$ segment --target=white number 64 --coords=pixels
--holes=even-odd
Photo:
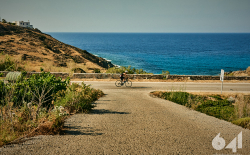
[[[228,149],[232,149],[233,152],[236,152],[237,148],[236,144],[237,146],[236,139],[238,141],[238,144],[238,148],[242,148],[242,130],[238,135],[238,136],[233,139],[229,144],[225,147],[225,140],[221,137],[220,138],[220,133],[213,139],[212,144],[213,148],[217,150],[220,150],[224,148],[224,147],[227,148]],[[237,139],[237,137],[238,137],[238,140]]]

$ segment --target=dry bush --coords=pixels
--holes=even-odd
[[[63,126],[64,121],[67,117],[66,115],[60,116],[59,117],[58,112],[49,111],[48,113],[46,112],[40,112],[38,119],[35,119],[36,111],[36,107],[34,106],[29,108],[27,107],[22,107],[21,109],[17,108],[11,108],[9,105],[2,107],[0,112],[1,116],[0,123],[1,126],[0,131],[0,146],[4,145],[4,144],[17,142],[23,138],[38,135],[45,135],[56,134],[60,132]]]
[[[13,56],[11,56],[7,54],[2,53],[1,55],[0,53],[0,59],[1,71],[17,71],[24,70],[22,64],[21,55]]]
[[[241,94],[237,94],[236,96],[235,94],[235,109],[236,119],[231,123],[235,123],[234,124],[242,126],[242,127],[250,129],[250,95]]]
[[[242,94],[238,94],[235,96],[235,100],[236,112],[237,118],[242,118],[246,115],[245,111],[246,111],[247,106],[244,100],[244,95]]]
[[[161,91],[153,91],[155,92],[151,92],[150,95],[150,96],[155,97],[163,98],[164,97],[163,94],[165,92]]]
[[[44,71],[48,72],[52,72],[52,70],[53,70],[55,66],[54,67],[54,62],[52,61],[44,61],[42,64],[42,65],[44,69]]]

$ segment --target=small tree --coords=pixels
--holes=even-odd
[[[169,71],[164,71],[163,69],[162,74],[164,76],[163,79],[166,79],[168,77],[166,76],[171,74],[170,73]]]
[[[164,71],[163,69],[162,74],[165,75],[170,75],[170,72],[168,71]]]
[[[94,69],[94,73],[100,73],[100,69],[96,68]]]
[[[4,19],[2,19],[2,23],[6,23],[8,22]]]

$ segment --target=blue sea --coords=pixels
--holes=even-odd
[[[114,64],[121,66],[127,66],[131,65],[132,67],[140,69],[141,68],[147,72],[157,74],[161,74],[163,69],[165,71],[170,71],[170,74],[183,75],[219,75],[222,68],[227,72],[239,70],[245,70],[250,64],[250,33],[239,33],[241,34],[233,33],[57,33],[48,32],[51,36],[63,42],[87,51],[93,54],[111,61]]]

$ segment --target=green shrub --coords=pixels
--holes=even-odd
[[[194,95],[184,92],[166,92],[156,91],[150,93],[153,94],[153,95],[164,99],[172,101],[178,104],[184,105],[188,107],[198,111],[214,117],[228,121],[230,121],[234,124],[250,129],[249,107],[247,106],[249,102],[249,96],[244,96],[244,101],[242,105],[242,112],[241,110],[242,115],[239,117],[245,117],[243,118],[237,119],[239,118],[237,115],[238,110],[237,109],[237,105],[233,105],[232,102],[229,101],[220,95],[213,95],[208,97],[201,95]]]
[[[169,76],[170,74],[170,72],[168,71],[162,71],[162,75],[164,76],[163,79],[166,79],[168,74]]]
[[[0,62],[0,71],[14,71],[15,69],[16,64],[15,64],[14,60],[13,62],[7,54],[5,57],[5,60]]]
[[[234,107],[232,106],[213,106],[209,107],[205,107],[201,108],[200,107],[196,109],[196,110],[211,116],[215,116],[214,117],[228,121],[231,121],[234,117]]]
[[[131,66],[126,67],[122,66],[118,68],[116,67],[109,68],[106,72],[107,73],[121,73],[119,74],[126,72],[124,71],[128,71],[128,74],[151,74],[153,73],[148,73],[143,70],[144,69],[139,69],[131,68]]]
[[[6,100],[6,95],[8,95],[9,101],[13,102],[15,107],[16,106],[23,106],[24,102],[28,103],[29,102],[33,102],[33,103],[41,106],[42,107],[50,108],[52,106],[51,101],[55,98],[53,97],[58,91],[62,90],[66,90],[69,83],[69,78],[63,81],[60,77],[58,78],[48,72],[43,72],[40,74],[33,74],[30,78],[26,78],[25,76],[25,72],[21,73],[19,73],[12,76],[14,76],[18,77],[18,78],[15,83],[2,84],[4,83],[0,81],[0,87],[2,87],[0,94],[3,94],[0,96],[3,103],[1,104],[5,105],[7,101]]]
[[[28,81],[28,85],[30,89],[28,93],[33,96],[35,96],[35,97],[34,101],[39,102],[43,102],[41,106],[49,108],[51,106],[50,102],[52,101],[53,97],[58,91],[62,90],[66,90],[70,80],[68,77],[66,80],[62,81],[63,80],[59,77],[57,78],[52,74],[51,74],[48,72],[43,72],[40,74],[34,74],[26,81]],[[20,82],[22,82],[21,80]]]
[[[87,112],[91,110],[94,106],[92,103],[98,99],[99,97],[103,96],[103,92],[102,91],[91,88],[90,85],[87,85],[83,83],[80,85],[73,83],[71,86],[70,85],[66,91],[60,91],[55,95],[57,96],[55,104],[57,106],[61,106],[65,107],[72,108],[79,112],[81,111],[84,112],[84,111]]]
[[[244,117],[246,118],[241,118],[234,121],[232,121],[232,123],[243,127],[243,128],[247,128],[250,129],[250,117]]]
[[[5,87],[4,81],[0,80],[0,106],[4,106],[5,103],[4,100],[6,92],[4,91]]]
[[[0,71],[22,71],[25,69],[22,67],[18,66],[18,65],[15,61],[11,60],[11,59],[7,54],[5,57],[5,60],[1,60],[0,65]],[[3,52],[2,54],[4,54]]]
[[[213,95],[209,97],[212,97],[217,100],[223,100],[220,95]]]
[[[94,73],[100,73],[100,69],[95,68],[94,71]]]
[[[25,78],[26,72],[22,72],[18,79],[15,83],[9,83],[5,84],[4,82],[0,80],[0,117],[1,115],[0,124],[1,125],[0,132],[0,147],[3,145],[8,143],[15,139],[24,135],[32,136],[42,134],[54,134],[59,132],[62,128],[67,114],[60,111],[64,107],[60,108],[54,107],[52,100],[54,100],[56,105],[67,107],[72,107],[79,111],[85,112],[90,110],[94,107],[93,102],[103,95],[102,91],[94,89],[82,83],[82,85],[75,84],[69,85],[69,78],[64,81],[60,78],[55,78],[55,76],[49,73],[43,72],[40,74],[34,74],[29,78]]]
[[[225,100],[220,100],[222,98],[218,98],[219,100],[217,101],[213,101],[209,100],[203,101],[203,103],[196,108],[196,110],[214,117],[225,120],[230,121],[234,118],[234,106],[229,101]]]
[[[234,106],[229,101],[220,99],[222,97],[218,95],[214,96],[212,96],[218,100],[216,101],[208,100],[204,97],[196,95],[193,95],[186,92],[166,92],[159,95],[163,96],[161,97],[163,98],[170,101],[189,107],[189,108],[193,106],[191,105],[197,105],[194,109],[201,112],[217,118],[222,119],[229,121],[233,119],[234,117]],[[200,103],[199,104],[199,105],[196,104]]]
[[[196,108],[198,109],[202,109],[203,108],[216,106],[221,107],[228,106],[232,106],[232,103],[228,102],[230,101],[224,100],[215,101],[209,100],[204,101],[201,105],[200,105]]]
[[[164,92],[164,97],[165,99],[179,104],[184,105],[188,102],[188,98],[190,95],[189,93],[183,92],[166,92],[165,94]]]
[[[42,35],[37,35],[39,36],[39,40],[44,41],[46,38],[46,36]]]

